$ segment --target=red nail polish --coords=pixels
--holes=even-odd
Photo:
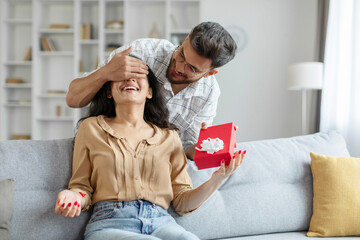
[[[76,200],[74,204],[76,207],[78,203],[77,202]]]
[[[246,153],[246,149],[243,153],[245,154]]]
[[[241,150],[240,149],[238,153],[241,154]]]
[[[79,202],[77,206],[80,207],[80,206]]]
[[[58,205],[60,202],[61,201],[58,201]]]
[[[71,205],[71,203],[68,203],[68,207],[72,206]]]
[[[65,203],[64,203],[60,206],[63,207],[65,206]]]

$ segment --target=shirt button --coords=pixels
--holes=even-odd
[[[139,176],[137,176],[136,175],[135,180],[139,180]]]

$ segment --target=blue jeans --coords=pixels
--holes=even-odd
[[[135,201],[121,202],[110,202],[112,201],[99,202],[94,205],[93,213],[86,228],[85,235],[85,240],[138,240],[147,239],[182,240],[199,240],[199,238],[186,230],[175,222],[174,218],[163,208],[150,202],[142,200],[133,200]]]

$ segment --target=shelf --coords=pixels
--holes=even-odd
[[[63,28],[65,29],[61,28],[57,29],[58,28],[41,28],[40,30],[39,28],[39,33],[44,34],[72,34],[74,33],[74,29],[72,28]]]
[[[169,33],[172,34],[189,34],[191,31],[191,29],[175,29],[177,30],[173,30]]]
[[[45,4],[67,4],[72,3],[75,1],[73,0],[42,0],[42,3]]]
[[[15,107],[22,108],[20,107],[28,108],[32,106],[31,103],[7,103],[3,105],[6,107]]]
[[[4,88],[10,88],[8,89],[19,88],[27,88],[31,89],[32,88],[32,84],[30,83],[8,83],[6,84],[5,84]]]
[[[21,19],[15,18],[17,19],[13,18],[15,19],[5,19],[4,22],[10,24],[32,24],[33,20],[32,22],[32,19]]]
[[[87,45],[97,45],[99,42],[99,40],[95,39],[85,40],[81,39],[79,42],[80,44]]]
[[[37,120],[42,121],[54,121],[69,122],[69,121],[72,122],[74,120],[72,116],[66,117],[57,117],[49,116],[47,117],[41,117],[37,118]]]
[[[73,51],[40,51],[39,54],[40,56],[49,57],[53,57],[51,56],[57,57],[55,56],[64,57],[73,57],[74,53]]]
[[[32,65],[32,61],[18,61],[14,60],[16,61],[8,61],[4,62],[4,65],[7,66],[27,66],[31,67]]]
[[[61,98],[65,99],[66,98],[66,94],[41,94],[37,97],[41,98],[45,98],[60,99],[58,98],[62,99]]]
[[[105,29],[104,32],[106,34],[124,34],[124,30],[122,29]]]

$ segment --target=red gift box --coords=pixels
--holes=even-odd
[[[194,160],[199,170],[207,168],[217,167],[221,166],[221,161],[224,160],[227,167],[234,155],[234,151],[236,140],[236,136],[235,127],[234,123],[228,123],[226,124],[218,125],[209,127],[206,129],[201,129],[200,131],[199,138],[197,144],[197,148],[195,152]],[[206,151],[200,151],[197,149],[202,149],[201,145],[204,140],[218,139],[217,138],[221,139],[223,142],[223,149],[217,151],[213,153],[209,153]]]

